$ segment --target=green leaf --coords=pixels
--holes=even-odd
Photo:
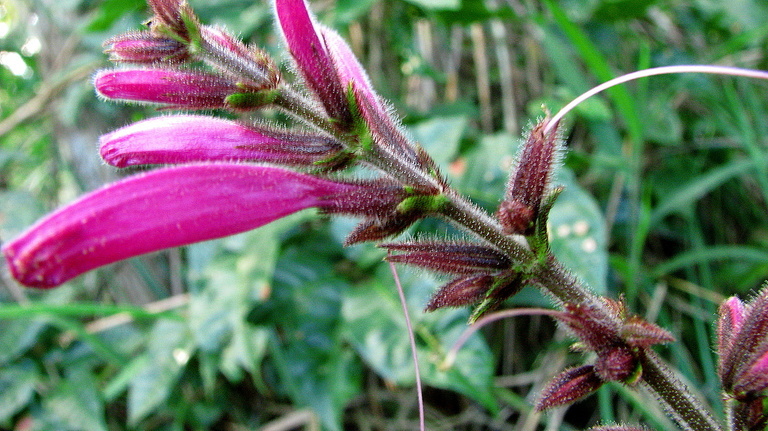
[[[8,420],[25,406],[31,399],[34,394],[36,385],[39,375],[38,371],[33,362],[29,359],[24,359],[18,363],[3,367],[0,371],[0,424],[8,425]]]
[[[147,3],[143,0],[106,0],[100,4],[100,7],[88,26],[86,30],[94,32],[107,30],[117,21],[125,15],[133,12],[143,10]]]
[[[377,0],[337,0],[333,12],[335,15],[336,28],[340,28],[354,20],[368,13],[368,12],[371,7]]]
[[[276,268],[273,284],[273,294],[269,302],[270,311],[263,314],[273,319],[280,334],[279,340],[272,338],[271,353],[283,387],[297,405],[311,407],[321,420],[325,429],[342,430],[342,414],[349,401],[360,392],[361,378],[360,362],[341,338],[341,317],[342,293],[350,288],[349,283],[333,269],[343,257],[340,245],[332,239],[327,229],[319,231],[310,231],[288,240]]]
[[[569,269],[588,285],[596,293],[602,295],[607,291],[607,272],[608,268],[607,235],[604,218],[594,198],[578,185],[569,170],[561,169],[555,183],[565,187],[564,191],[559,196],[549,216],[550,243],[553,254]]]
[[[457,10],[461,8],[461,0],[404,0],[407,2],[420,7],[427,10]]]
[[[448,164],[454,159],[458,151],[460,142],[467,126],[467,118],[463,116],[450,116],[448,117],[434,117],[411,126],[409,129],[418,143],[422,145],[433,158],[440,169],[444,171],[448,169]]]
[[[492,394],[494,369],[494,360],[486,343],[479,335],[474,335],[460,351],[453,367],[443,371],[440,366],[447,352],[467,326],[468,309],[445,309],[425,314],[422,310],[439,283],[429,275],[407,269],[398,268],[407,296],[411,318],[417,339],[417,351],[422,378],[426,384],[456,391],[470,397],[493,411],[498,407]],[[381,265],[375,277],[361,288],[350,291],[344,302],[345,336],[367,363],[383,378],[395,384],[409,386],[413,385],[415,377],[411,352],[404,318],[392,276],[387,265]]]
[[[128,419],[130,424],[135,425],[159,406],[166,401],[175,385],[177,379],[191,354],[192,340],[187,326],[183,323],[167,320],[160,320],[155,324],[149,337],[149,344],[145,355],[148,359],[145,367],[138,372],[131,381],[128,402]]]
[[[467,194],[486,208],[495,211],[499,202],[503,197],[511,166],[520,143],[520,138],[504,133],[499,134],[483,136],[479,141],[476,147],[463,157],[464,170],[454,171],[454,177],[457,181],[459,190]]]
[[[48,414],[48,421],[55,421],[57,429],[97,431],[106,430],[105,414],[103,401],[100,397],[95,379],[90,370],[83,368],[71,368],[65,379],[56,385],[52,393],[47,396],[44,401],[44,407]]]
[[[7,363],[25,352],[37,342],[37,338],[41,331],[45,328],[46,324],[45,319],[36,319],[31,321],[26,319],[20,320],[12,320],[0,319],[0,349],[0,365]]]
[[[307,218],[312,213],[296,215],[282,219],[256,230],[216,241],[190,246],[188,250],[191,273],[190,281],[196,286],[190,300],[190,326],[198,348],[207,353],[218,355],[220,370],[232,381],[240,381],[244,370],[259,374],[257,367],[266,351],[267,332],[247,324],[247,317],[254,305],[262,302],[269,293],[271,280],[278,254],[280,237],[298,222]]]

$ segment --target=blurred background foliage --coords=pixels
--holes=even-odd
[[[339,245],[354,221],[320,218],[307,211],[249,233],[134,259],[93,272],[47,293],[20,288],[3,269],[0,290],[0,428],[18,430],[416,430],[414,376],[402,313],[383,252],[368,244],[344,249]],[[566,123],[568,153],[557,181],[568,186],[553,212],[551,229],[555,253],[598,292],[626,298],[633,310],[673,331],[680,341],[661,350],[698,392],[717,408],[719,397],[710,342],[716,304],[730,294],[746,295],[768,278],[768,97],[768,84],[741,79],[686,75],[657,77],[619,87],[581,105]],[[761,0],[320,0],[311,2],[321,19],[348,38],[382,94],[391,100],[411,132],[434,156],[456,186],[491,211],[498,204],[521,132],[548,109],[553,112],[581,92],[612,77],[646,67],[691,63],[767,68],[768,6]],[[95,69],[108,66],[100,44],[115,33],[138,28],[149,16],[141,0],[0,0],[0,237],[7,240],[54,207],[125,173],[103,166],[96,153],[98,135],[155,113],[147,108],[106,103],[94,96],[89,79]],[[430,430],[570,430],[613,421],[639,422],[661,430],[674,428],[649,399],[615,385],[571,407],[540,415],[529,408],[542,384],[563,367],[586,359],[570,352],[568,339],[548,319],[524,318],[497,323],[469,341],[451,369],[440,368],[444,354],[465,327],[467,310],[420,311],[440,281],[429,274],[400,270],[415,322]],[[267,0],[190,0],[204,22],[223,25],[284,60]],[[455,237],[460,234],[439,221],[425,220],[412,233]],[[549,305],[537,292],[524,290],[509,305]]]

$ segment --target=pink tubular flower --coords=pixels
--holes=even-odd
[[[94,85],[98,93],[109,99],[113,99],[164,104],[171,108],[196,109],[207,109],[228,108],[226,97],[241,92],[236,83],[225,77],[201,72],[182,71],[160,68],[146,69],[108,70],[97,73],[94,80]]]
[[[100,154],[108,164],[118,167],[151,164],[176,164],[203,161],[258,161],[297,165],[310,165],[321,162],[341,150],[341,144],[325,136],[278,132],[273,130],[251,128],[237,122],[208,116],[190,115],[172,115],[152,118],[137,122],[102,136],[100,140]]]
[[[279,168],[257,165],[225,164],[195,164],[159,170],[123,180],[86,195],[41,220],[17,238],[5,244],[2,249],[14,277],[23,284],[31,287],[50,288],[97,267],[149,252],[225,236],[253,229],[300,210],[312,207],[333,209],[339,197],[358,193],[366,185],[337,182]]]

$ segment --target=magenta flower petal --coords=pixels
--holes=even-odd
[[[348,123],[352,120],[345,94],[346,90],[339,81],[332,59],[318,33],[313,18],[308,10],[305,0],[276,0],[275,4],[277,17],[290,52],[296,62],[298,68],[311,90],[315,92],[330,116]]]
[[[91,193],[45,217],[17,238],[5,244],[2,249],[14,278],[26,286],[46,288],[53,287],[94,268],[145,253],[234,234],[253,229],[305,208],[332,206],[335,197],[357,192],[361,185],[341,183],[274,167],[236,164],[198,164],[158,170],[123,180]]]
[[[173,108],[196,109],[214,109],[227,107],[226,98],[241,91],[234,82],[223,76],[191,71],[181,71],[159,68],[147,69],[106,70],[97,73],[94,79],[94,85],[99,94],[109,99],[115,99],[165,104]]]
[[[318,26],[340,81],[345,88],[352,84],[359,94],[363,95],[367,99],[383,113],[387,112],[378,94],[374,91],[366,72],[344,39],[335,31],[323,26]]]
[[[208,116],[190,115],[174,115],[157,117],[137,122],[102,136],[100,140],[100,154],[108,164],[119,167],[149,164],[175,164],[206,161],[258,161],[299,165],[308,165],[327,158],[341,149],[341,145],[327,137],[314,135],[289,134],[282,132],[252,128],[237,122]]]

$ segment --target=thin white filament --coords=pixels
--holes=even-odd
[[[697,73],[736,76],[768,80],[768,72],[764,71],[727,66],[705,65],[673,65],[646,69],[626,74],[610,80],[591,89],[579,96],[569,103],[554,115],[548,122],[542,132],[545,134],[549,133],[565,115],[578,105],[587,99],[607,89],[623,83],[638,79],[652,76],[668,74]]]
[[[409,313],[406,298],[394,263],[390,261],[389,266],[394,278],[401,304],[404,313],[415,370],[415,377],[418,401],[419,421],[419,431],[426,431],[425,422],[425,413],[424,408],[423,393],[420,374],[414,332]]]
[[[527,315],[547,315],[553,317],[563,316],[563,312],[548,309],[538,308],[514,308],[495,312],[484,316],[471,325],[466,328],[454,344],[440,365],[440,369],[444,370],[450,368],[454,363],[461,348],[477,330],[488,324],[502,319]]]

